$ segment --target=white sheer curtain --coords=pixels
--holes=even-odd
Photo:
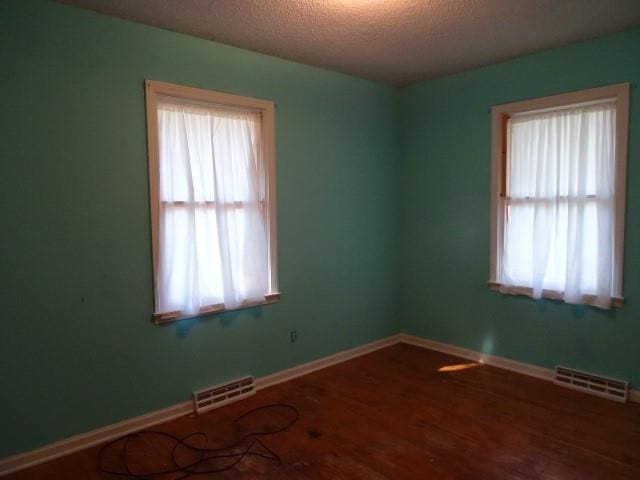
[[[158,307],[161,313],[179,311],[183,314],[192,314],[216,308],[236,308],[244,304],[264,301],[269,289],[265,194],[266,187],[263,143],[261,137],[261,114],[206,106],[178,104],[168,99],[158,103],[159,161],[159,239],[160,251],[156,282]]]
[[[543,294],[560,298],[569,303],[588,303],[604,308],[610,308],[612,291],[614,216],[615,103],[611,102],[543,113],[515,115],[509,122],[506,207],[501,279],[503,290],[529,294],[539,299]]]

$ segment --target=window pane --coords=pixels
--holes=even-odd
[[[173,100],[160,103],[158,110],[159,142],[160,206],[159,233],[160,255],[157,279],[158,308],[164,312],[177,310],[187,314],[198,313],[201,308],[216,304],[224,304],[226,308],[234,308],[245,303],[265,301],[265,294],[270,293],[269,256],[264,201],[266,197],[266,171],[261,132],[261,114],[224,109],[188,103],[182,104]]]
[[[510,120],[507,168],[507,193],[503,241],[501,282],[508,286],[529,287],[538,298],[545,289],[563,293],[568,301],[575,301],[583,295],[611,295],[613,250],[613,220],[615,109],[614,102],[543,113],[518,115]]]
[[[213,126],[213,119],[212,115],[194,114],[183,111],[178,106],[170,105],[160,105],[158,114],[160,153],[160,186],[159,193],[161,201],[175,201],[192,202],[213,201],[215,196],[211,134]]]
[[[163,246],[159,279],[159,288],[163,295],[159,298],[162,302],[159,306],[163,312],[188,309],[194,313],[204,306],[223,303],[223,288],[221,272],[220,250],[215,210],[211,208],[196,208],[168,205],[161,208],[160,223],[160,242]]]

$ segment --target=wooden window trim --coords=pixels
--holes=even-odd
[[[499,252],[503,250],[504,219],[507,200],[507,161],[506,154],[508,146],[508,118],[521,113],[551,110],[610,99],[615,100],[616,104],[615,212],[614,251],[614,270],[612,304],[615,308],[622,306],[624,299],[622,295],[625,219],[627,154],[628,150],[629,82],[612,85],[493,106],[491,110],[491,194],[490,203],[491,213],[490,236],[490,270],[489,287],[493,290],[500,290],[501,285],[497,278],[501,269]],[[552,292],[546,296],[544,291],[543,296],[554,299],[561,298],[561,292]]]
[[[506,113],[501,115],[501,168],[500,177],[501,181],[500,188],[500,196],[505,197],[507,196],[507,162],[508,140],[508,132],[509,120],[510,116]]]
[[[145,80],[145,87],[148,159],[153,275],[153,293],[154,311],[152,321],[158,324],[214,313],[247,308],[274,303],[280,299],[277,270],[277,228],[275,162],[275,106],[273,101],[151,80]],[[267,180],[265,199],[259,202],[265,207],[269,262],[269,274],[271,291],[266,293],[264,301],[247,303],[233,309],[226,309],[223,304],[204,307],[199,314],[183,315],[179,312],[156,312],[155,308],[158,295],[156,277],[159,264],[159,216],[160,212],[159,189],[159,143],[157,110],[159,97],[172,97],[180,101],[216,106],[232,110],[250,111],[260,113],[265,156]],[[227,206],[236,208],[243,207],[236,202]],[[214,202],[206,202],[207,207]]]

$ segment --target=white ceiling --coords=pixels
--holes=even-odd
[[[573,42],[593,38],[640,25],[640,0],[58,0],[61,2],[144,23],[213,40],[240,47],[389,84],[402,85],[497,62]]]

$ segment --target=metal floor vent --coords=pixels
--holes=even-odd
[[[250,396],[255,393],[254,380],[254,376],[247,376],[228,383],[215,386],[193,392],[194,409],[198,414]]]
[[[560,366],[556,366],[554,383],[569,388],[585,392],[605,398],[614,400],[620,402],[626,402],[628,398],[629,385],[628,382],[603,377]]]

